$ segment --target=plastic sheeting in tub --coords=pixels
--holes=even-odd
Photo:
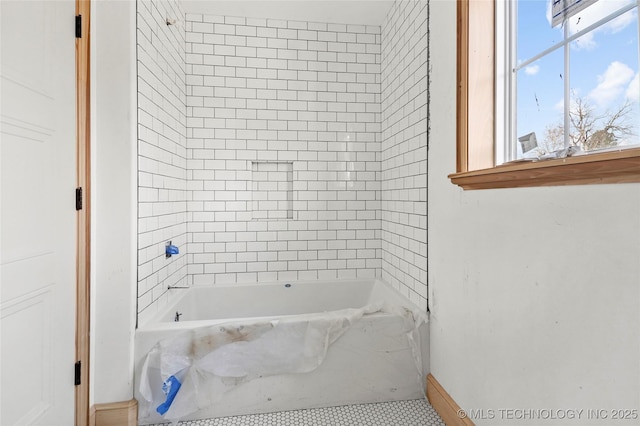
[[[140,392],[146,401],[143,405],[144,411],[154,409],[167,420],[176,421],[213,403],[218,396],[243,383],[257,378],[282,374],[311,372],[321,365],[331,345],[356,321],[363,317],[380,311],[402,316],[405,320],[406,332],[420,378],[422,367],[418,327],[427,320],[425,315],[396,306],[381,303],[369,305],[359,309],[350,309],[250,323],[226,323],[192,329],[171,338],[160,341],[150,350],[145,360],[141,375]]]

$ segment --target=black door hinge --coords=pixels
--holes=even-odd
[[[82,36],[82,17],[81,15],[77,15],[76,17],[75,15],[75,28],[76,38],[81,38]]]
[[[82,187],[78,187],[77,189],[76,187],[76,195],[75,199],[76,205],[76,210],[82,210],[83,206],[83,192]]]
[[[75,364],[75,370],[74,385],[77,386],[81,384],[81,361],[77,361]]]

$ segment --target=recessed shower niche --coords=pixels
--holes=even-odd
[[[252,162],[252,197],[251,206],[253,214],[253,219],[293,219],[293,162]]]

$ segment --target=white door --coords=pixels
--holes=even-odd
[[[27,425],[72,426],[74,422],[75,290],[76,230],[75,225],[75,35],[74,28],[75,2],[67,0],[0,0],[0,279],[0,426]]]

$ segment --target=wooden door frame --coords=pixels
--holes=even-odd
[[[76,385],[75,392],[75,426],[89,426],[90,360],[90,244],[91,238],[90,225],[91,198],[90,183],[90,16],[91,0],[76,0],[76,16],[81,16],[81,34],[76,39],[75,49],[76,77],[76,184],[77,188],[82,188],[82,207],[77,213],[76,306],[76,346],[75,351],[76,361],[81,363],[80,384]]]

